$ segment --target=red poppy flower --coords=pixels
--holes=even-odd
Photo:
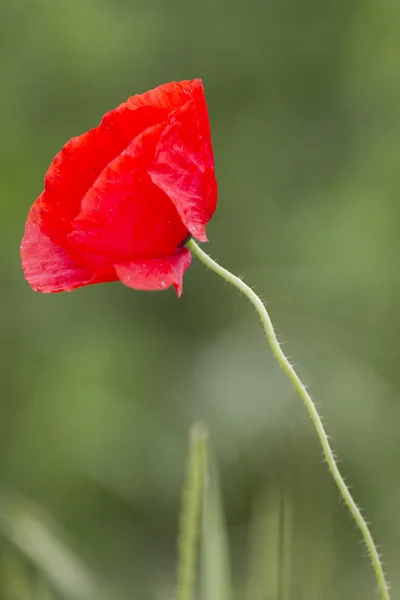
[[[184,244],[189,235],[206,242],[205,228],[216,207],[217,189],[207,109],[202,83],[199,79],[166,84],[144,94],[134,96],[104,116],[99,126],[69,141],[54,159],[45,176],[44,190],[30,210],[21,247],[22,263],[26,279],[35,291],[50,292],[68,291],[84,285],[119,280],[129,287],[146,290],[161,290],[173,285],[180,296],[182,289],[182,278],[190,263],[191,254]]]

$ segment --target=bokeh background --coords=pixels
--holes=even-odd
[[[51,296],[34,294],[21,276],[19,245],[28,209],[41,190],[45,169],[66,140],[98,124],[102,114],[127,98],[166,81],[200,77],[204,80],[210,115],[219,188],[219,207],[208,229],[208,251],[265,297],[280,338],[322,412],[343,472],[381,547],[394,598],[400,598],[399,358],[400,336],[399,220],[400,158],[400,4],[392,1],[247,0],[160,1],[104,0],[2,0],[0,4],[1,141],[0,182],[1,309],[0,314],[0,596],[5,599],[93,598],[171,600],[174,596],[177,526],[187,453],[187,434],[192,423],[201,420],[209,426],[220,481],[222,517],[214,523],[215,563],[231,569],[232,579],[217,600],[376,599],[375,582],[360,537],[332,485],[306,411],[271,356],[257,318],[246,299],[194,261],[184,280],[184,294],[179,301],[171,290],[156,294],[136,292],[114,283]]]

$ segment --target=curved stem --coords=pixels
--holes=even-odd
[[[241,279],[222,267],[206,254],[192,239],[187,245],[200,261],[226,281],[233,285],[245,295],[253,305],[260,317],[271,349],[278,362],[290,380],[306,407],[320,442],[329,469],[342,497],[349,509],[351,514],[361,533],[372,563],[382,600],[390,600],[389,590],[378,551],[368,526],[350,492],[339,470],[321,419],[313,402],[304,385],[283,352],[278,341],[269,315],[262,301],[249,286],[244,283]]]

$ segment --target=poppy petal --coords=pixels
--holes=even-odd
[[[153,182],[171,198],[183,222],[191,234],[201,241],[207,241],[205,229],[215,210],[217,201],[217,185],[215,177],[210,129],[203,87],[200,80],[195,80],[191,82],[182,82],[182,86],[186,84],[189,93],[188,100],[181,108],[170,116],[169,122],[164,128],[156,149],[154,160],[150,166],[148,172]]]
[[[71,222],[79,212],[82,198],[109,162],[119,155],[138,134],[149,126],[165,118],[165,111],[149,106],[142,106],[133,111],[125,103],[104,116],[100,126],[70,140],[55,157],[47,172],[45,179],[45,190],[42,198],[43,218],[43,226],[55,242],[63,244],[66,236],[71,230]]]
[[[184,240],[192,235],[206,241],[205,228],[215,209],[217,192],[206,103],[201,80],[168,83],[143,94],[134,96],[104,116],[99,126],[69,141],[54,159],[46,174],[44,190],[35,203],[29,215],[21,250],[25,275],[34,289],[51,292],[69,290],[82,285],[119,279],[114,268],[118,265],[122,279],[141,289],[163,289],[173,284],[180,294],[183,274],[190,262],[190,253],[182,248]]]
[[[172,82],[164,84],[142,94],[130,97],[125,103],[130,110],[135,110],[143,106],[151,106],[161,110],[166,111],[165,114],[180,108],[190,97],[190,90],[192,82],[188,80],[178,82]]]
[[[134,289],[152,291],[163,290],[173,285],[179,297],[182,292],[182,279],[191,262],[191,254],[187,248],[183,248],[179,253],[166,258],[146,260],[137,260],[115,265],[116,273],[123,284]]]
[[[59,247],[43,233],[39,225],[40,215],[39,201],[35,202],[29,213],[24,235],[21,245],[21,255],[23,268],[26,279],[34,290],[46,293],[52,293],[71,290],[88,284],[113,281],[117,279],[114,270],[100,271],[96,272],[82,267],[71,259],[63,249]]]
[[[181,84],[175,82],[165,84],[143,94],[133,96],[116,108],[105,114],[102,119],[100,125],[79,136],[72,138],[55,157],[45,176],[45,190],[42,198],[43,216],[43,225],[55,242],[64,245],[66,235],[71,231],[71,221],[79,214],[81,199],[106,166],[128,146],[133,139],[149,127],[165,120],[171,112],[178,109],[186,99],[187,92]]]
[[[96,259],[99,265],[119,262],[135,258],[152,258],[172,255],[189,233],[168,195],[154,184],[146,172],[146,168],[161,134],[162,124],[148,129],[135,139],[127,149],[106,167],[82,200],[81,210],[73,225],[74,229],[68,237],[71,249],[81,257],[85,257],[90,265]]]

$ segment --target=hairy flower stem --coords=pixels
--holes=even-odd
[[[187,246],[203,264],[239,290],[248,298],[260,316],[272,353],[290,380],[306,407],[322,447],[323,453],[332,476],[336,483],[341,495],[361,533],[371,560],[382,600],[390,600],[389,590],[378,551],[368,526],[350,492],[340,472],[319,414],[307,390],[283,352],[277,339],[271,320],[264,304],[254,291],[239,278],[222,267],[205,253],[192,239]]]

